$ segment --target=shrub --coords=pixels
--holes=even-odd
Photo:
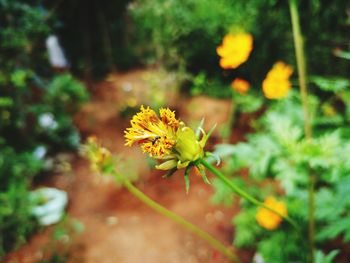
[[[28,193],[32,178],[42,170],[44,157],[49,154],[54,154],[57,150],[77,147],[79,143],[79,135],[73,124],[71,116],[82,102],[86,101],[88,97],[83,85],[68,74],[59,74],[54,76],[49,70],[46,53],[44,47],[45,39],[51,31],[50,27],[51,21],[48,13],[42,5],[42,1],[12,1],[0,0],[0,28],[0,132],[1,136],[0,151],[0,258],[7,252],[23,243],[36,226],[31,216]]]

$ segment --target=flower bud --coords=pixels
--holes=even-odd
[[[181,127],[177,132],[177,138],[176,143],[174,148],[175,150],[178,154],[179,160],[182,162],[192,162],[197,160],[202,157],[203,157],[204,153],[203,149],[198,140],[194,131],[188,127]]]

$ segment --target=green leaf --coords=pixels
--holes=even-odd
[[[332,263],[335,258],[339,252],[339,250],[333,250],[327,254],[319,250],[317,250],[315,254],[315,263]]]
[[[30,73],[28,71],[24,70],[15,70],[11,75],[11,82],[17,87],[21,88],[26,86],[26,80],[28,77]]]
[[[268,259],[268,263],[297,262],[306,262],[306,255],[305,250],[301,249],[301,245],[300,234],[294,231],[293,232],[289,232],[285,230],[275,230],[266,238],[262,239],[258,244],[258,248],[257,249],[263,258]]]
[[[9,107],[13,105],[13,99],[9,97],[0,97],[0,107]]]
[[[308,174],[307,170],[302,167],[296,165],[287,158],[280,157],[276,159],[276,160],[272,166],[272,171],[275,175],[275,178],[279,181],[281,185],[288,195],[293,195],[300,186],[304,186],[305,187],[308,183]]]
[[[334,55],[341,58],[345,59],[350,60],[350,51],[336,50],[335,52],[334,50]]]
[[[227,187],[227,185],[220,180],[216,178],[213,181],[213,186],[215,190],[215,192],[213,196],[211,198],[211,202],[213,202],[215,204],[222,204],[226,206],[231,206],[233,202],[233,194],[231,189]]]
[[[349,231],[350,227],[350,221],[348,217],[344,218],[340,218],[326,226],[320,229],[316,236],[317,239],[321,241],[330,240],[335,238],[339,236],[344,232],[345,232]]]
[[[255,217],[256,212],[256,208],[254,207],[252,208],[246,208],[233,218],[233,223],[235,227],[235,231],[234,240],[233,242],[235,246],[240,247],[251,247],[255,245],[256,243],[256,239],[262,231],[262,229],[257,223]]]
[[[293,143],[296,143],[301,137],[303,132],[301,128],[302,127],[297,126],[292,123],[292,120],[283,115],[279,114],[280,113],[271,112],[266,116],[266,120],[268,128],[276,139],[283,145],[289,145]]]
[[[238,111],[246,113],[253,112],[257,111],[258,110],[262,107],[263,103],[263,101],[262,97],[257,95],[258,94],[252,94],[248,93],[244,95],[239,94],[235,93],[234,96],[234,103],[236,103],[236,107]]]
[[[337,92],[347,89],[349,86],[350,88],[350,80],[344,78],[338,77],[327,77],[317,76],[313,76],[309,78],[309,81],[313,83],[317,86],[322,90],[326,91]]]
[[[198,165],[195,167],[197,167],[201,175],[204,182],[209,185],[211,184],[206,175],[206,173],[204,167],[202,165]]]

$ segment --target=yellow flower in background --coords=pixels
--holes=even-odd
[[[324,115],[328,117],[332,117],[336,115],[337,113],[336,109],[330,104],[328,103],[324,103],[326,104],[323,104],[321,108],[323,112]]]
[[[91,165],[91,169],[95,171],[102,171],[105,167],[109,165],[111,161],[111,154],[109,150],[101,146],[95,136],[89,136],[86,144],[81,146],[80,149],[80,153],[84,156],[90,161]]]
[[[269,99],[277,99],[286,97],[291,87],[291,83],[289,79],[293,72],[292,67],[282,62],[278,62],[274,64],[272,68],[268,73],[262,84],[263,91],[265,96]]]
[[[250,83],[244,79],[236,78],[231,84],[232,89],[236,91],[241,94],[246,94],[250,87]]]
[[[271,211],[265,208],[261,207],[259,207],[256,215],[256,219],[259,225],[265,228],[265,229],[272,230],[276,229],[278,227],[282,221],[282,217]],[[286,206],[283,202],[277,201],[274,197],[270,196],[264,200],[264,204],[272,209],[277,212],[284,216],[287,216],[287,210]]]
[[[223,39],[222,45],[217,48],[217,54],[221,57],[220,62],[220,66],[225,69],[233,69],[239,66],[247,60],[252,50],[253,46],[253,39],[252,35],[245,33],[240,33],[235,35],[231,34],[226,35]]]
[[[158,169],[165,170],[180,169],[188,166],[204,156],[204,147],[209,136],[201,129],[203,135],[201,139],[197,135],[192,129],[186,126],[175,117],[175,112],[167,108],[161,108],[159,111],[159,117],[152,109],[141,106],[140,112],[133,116],[131,123],[131,127],[126,129],[125,134],[126,146],[131,146],[135,143],[139,144],[144,153],[148,153],[151,157],[165,161],[155,167]]]

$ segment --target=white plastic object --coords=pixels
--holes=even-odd
[[[55,188],[44,187],[33,191],[30,194],[30,198],[33,203],[32,213],[38,220],[41,225],[45,226],[49,225],[54,224],[60,221],[64,213],[64,210],[68,202],[68,196],[66,192]]]
[[[54,67],[59,68],[66,68],[68,67],[68,63],[63,50],[59,43],[57,36],[54,35],[50,35],[46,40],[46,45],[49,57],[50,64]]]

